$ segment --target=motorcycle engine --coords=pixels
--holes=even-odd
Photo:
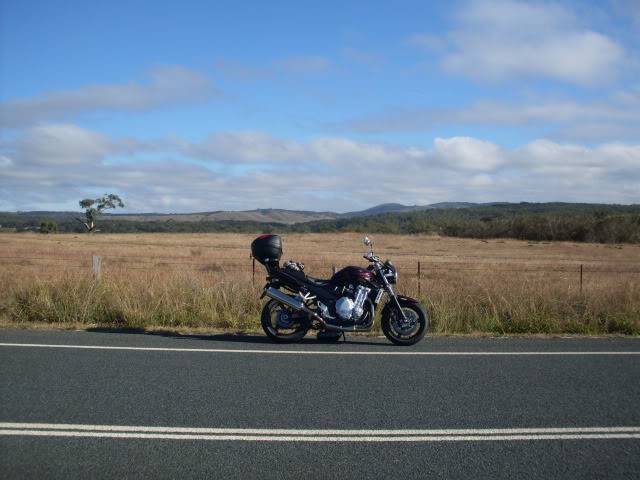
[[[336,312],[339,317],[344,320],[350,320],[352,315],[354,312],[355,303],[351,298],[347,297],[342,297],[336,301]]]
[[[343,320],[348,321],[357,321],[363,314],[364,310],[363,306],[370,289],[362,286],[358,286],[355,293],[355,298],[353,299],[347,296],[342,297],[336,301],[335,307],[337,315]]]

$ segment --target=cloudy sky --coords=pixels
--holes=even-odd
[[[113,192],[122,195],[129,211],[181,212],[267,208],[349,211],[387,202],[423,204],[445,201],[565,201],[640,203],[640,0],[566,1],[464,0],[447,2],[407,1],[266,2],[62,1],[0,0],[0,210],[76,210],[78,199]]]

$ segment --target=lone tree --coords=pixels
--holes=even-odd
[[[55,221],[51,220],[47,220],[42,222],[41,223],[39,232],[45,234],[52,233],[56,233],[58,229],[57,224]]]
[[[99,215],[105,210],[119,208],[117,207],[123,208],[124,204],[118,195],[112,194],[106,194],[100,198],[94,199],[85,199],[78,201],[81,208],[85,209],[85,220],[78,218],[76,219],[84,225],[88,233],[96,231],[96,222]]]

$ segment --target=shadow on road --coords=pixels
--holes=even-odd
[[[148,331],[142,328],[126,328],[92,327],[85,330],[94,333],[145,335],[158,336],[179,339],[201,340],[208,341],[220,341],[232,343],[283,345],[272,342],[266,335],[256,334],[227,333],[221,334],[185,334],[172,331],[166,331],[160,330]],[[337,341],[325,340],[319,340],[315,336],[309,335],[297,344],[305,344],[309,345],[316,344],[331,344],[392,346],[392,344],[382,341],[375,341],[367,340],[363,336],[341,338]]]

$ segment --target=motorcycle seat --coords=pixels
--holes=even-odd
[[[331,280],[327,280],[315,278],[307,275],[306,277],[306,281],[311,284],[320,287],[326,287],[329,285],[330,281]]]

